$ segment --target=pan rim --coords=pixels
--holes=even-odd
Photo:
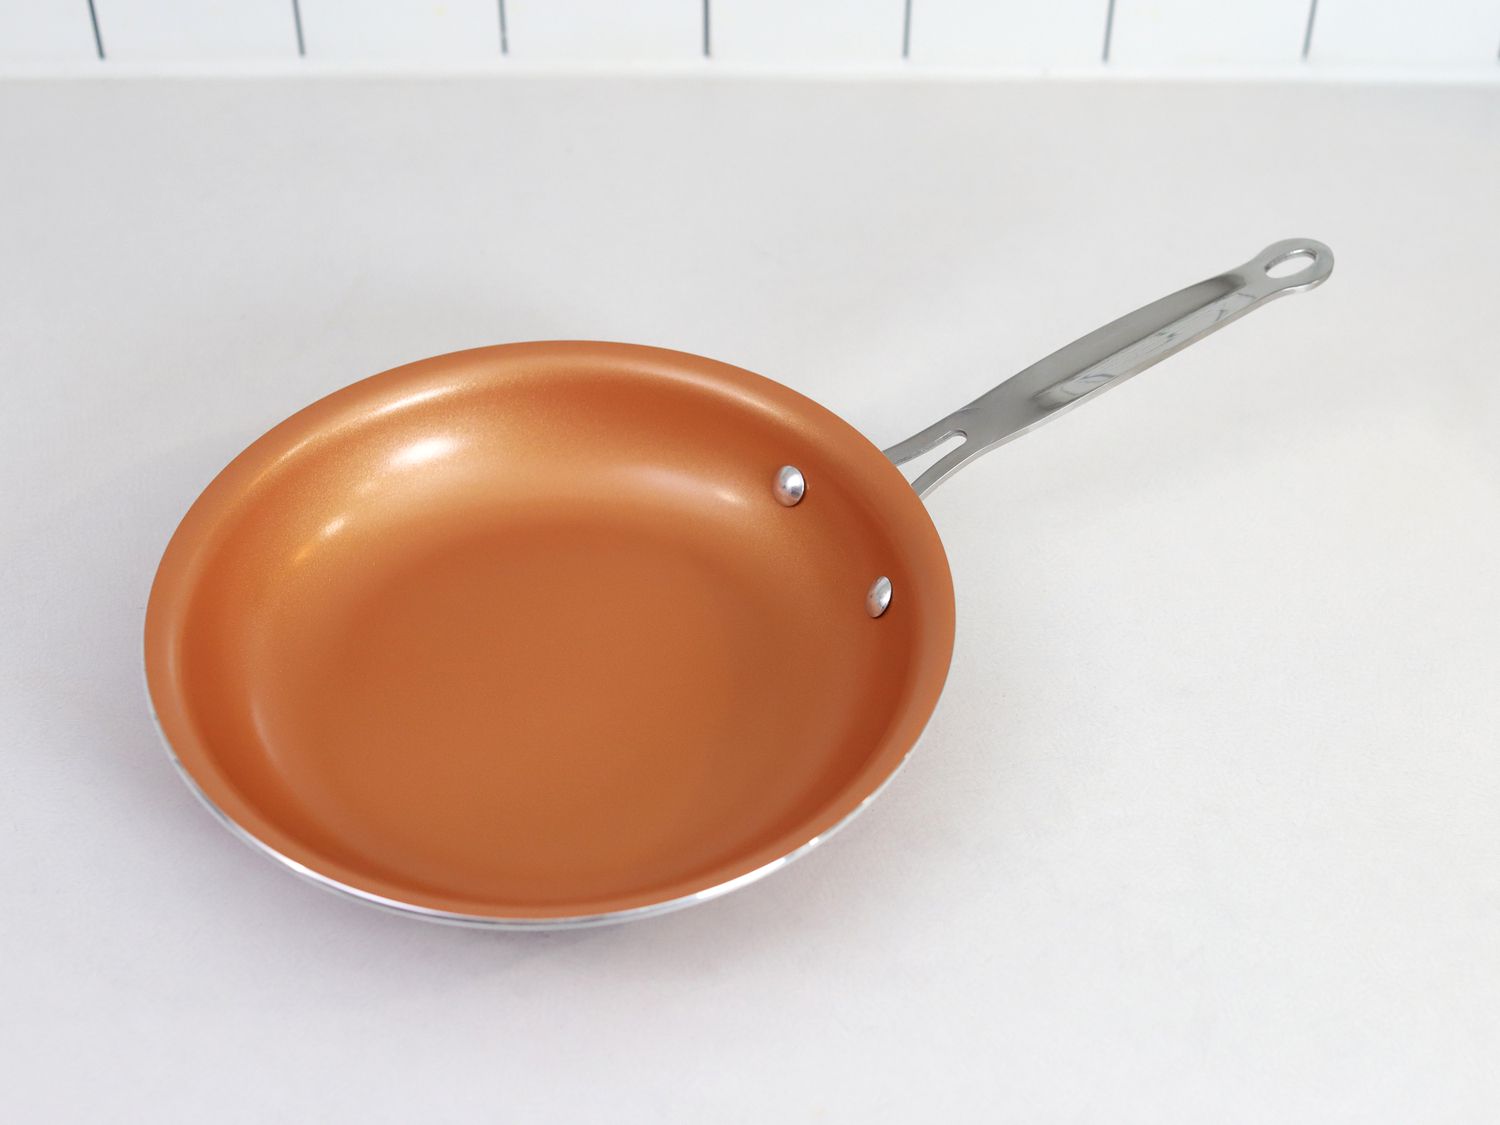
[[[642,345],[588,341],[536,341],[471,349],[401,365],[338,389],[293,412],[247,445],[203,487],[171,535],[153,580],[145,617],[145,675],[147,700],[154,724],[175,769],[213,816],[243,842],[310,882],[376,908],[443,924],[505,930],[569,929],[604,925],[657,915],[705,902],[761,880],[834,835],[881,793],[911,757],[935,714],[951,665],[955,629],[952,578],[943,544],[926,508],[901,473],[866,436],[839,415],[788,386],[733,365],[691,353]],[[742,855],[739,860],[656,888],[617,892],[580,905],[626,903],[600,910],[568,910],[572,903],[510,903],[463,899],[419,892],[364,873],[290,835],[241,792],[195,727],[187,700],[167,669],[173,659],[171,627],[161,618],[178,618],[192,593],[191,568],[197,543],[222,515],[228,484],[220,484],[240,463],[240,475],[278,453],[277,436],[294,439],[311,421],[304,416],[323,404],[325,414],[345,407],[356,388],[423,366],[445,363],[452,367],[502,351],[518,356],[569,357],[579,350],[602,349],[605,358],[671,378],[713,377],[731,394],[761,406],[793,404],[805,420],[831,429],[815,436],[835,449],[852,439],[878,475],[886,472],[905,509],[922,513],[916,528],[924,542],[912,548],[929,556],[938,567],[937,646],[920,692],[925,714],[910,714],[899,743],[876,753],[832,797],[781,838]],[[177,581],[161,582],[176,548]],[[187,742],[180,748],[168,732],[169,726]]]
[[[869,807],[901,773],[925,740],[936,706],[918,736],[892,770],[854,808],[828,828],[798,846],[749,871],[700,890],[638,906],[586,914],[529,917],[474,914],[445,910],[381,895],[331,876],[287,855],[243,825],[212,800],[181,760],[163,728],[154,706],[149,708],[156,735],[180,779],[208,813],[235,838],[254,852],[291,872],[302,880],[335,895],[388,913],[450,927],[513,932],[588,929],[654,917],[708,902],[751,885],[793,863],[833,837]]]

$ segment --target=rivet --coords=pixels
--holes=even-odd
[[[865,599],[865,608],[870,617],[878,618],[886,612],[890,604],[892,596],[892,584],[888,577],[880,576],[871,585]]]
[[[787,507],[795,506],[802,500],[806,489],[806,483],[802,472],[794,466],[786,465],[777,470],[773,487],[773,492],[778,502]]]

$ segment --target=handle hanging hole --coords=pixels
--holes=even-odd
[[[1317,260],[1317,253],[1308,249],[1297,249],[1271,260],[1265,267],[1266,275],[1274,279],[1282,279],[1294,277],[1310,269]]]

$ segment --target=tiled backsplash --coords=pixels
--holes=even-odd
[[[0,0],[0,64],[223,63],[256,60],[453,64],[527,62],[652,64],[690,62],[806,69],[901,66],[926,69],[1077,70],[1110,67],[1135,73],[1308,67],[1312,72],[1362,71],[1500,76],[1500,0],[211,0]]]

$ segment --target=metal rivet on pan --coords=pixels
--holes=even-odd
[[[786,465],[777,470],[773,488],[774,495],[780,504],[789,507],[794,506],[800,502],[805,494],[806,484],[802,472],[794,466]]]
[[[882,575],[873,582],[866,596],[865,607],[870,617],[878,618],[884,614],[890,605],[892,594],[892,585],[888,577]]]

